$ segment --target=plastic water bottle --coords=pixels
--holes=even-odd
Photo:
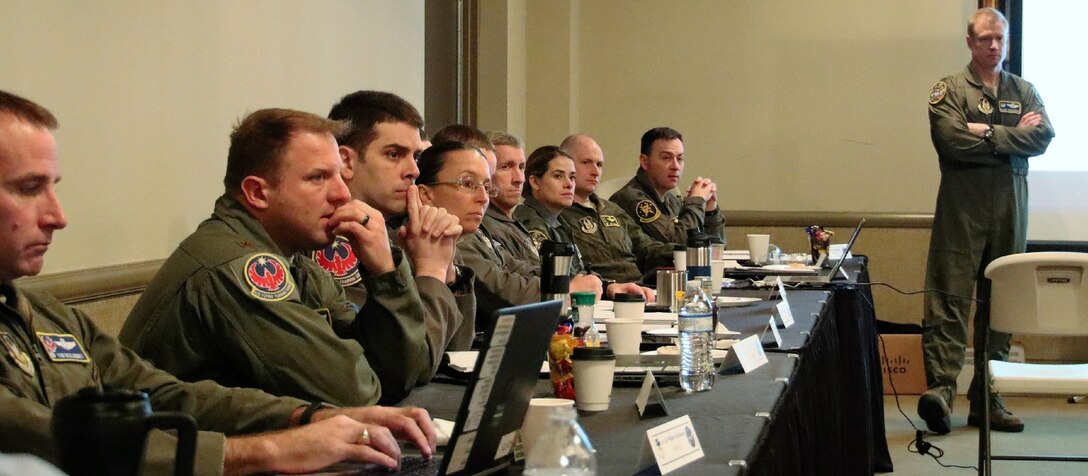
[[[577,422],[577,414],[573,407],[554,407],[550,412],[547,427],[532,446],[532,450],[527,456],[525,467],[523,474],[535,476],[594,476],[598,473],[595,450],[581,427]]]
[[[679,312],[679,331],[681,362],[680,379],[681,387],[687,392],[697,392],[711,390],[715,376],[712,354],[715,339],[714,330],[713,307],[703,291],[698,280],[692,280],[687,282],[683,304]]]

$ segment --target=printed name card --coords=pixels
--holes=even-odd
[[[641,388],[635,402],[640,418],[644,418],[669,415],[669,413],[662,394],[654,376],[651,371],[647,371]]]
[[[674,420],[647,430],[642,440],[640,452],[640,468],[647,468],[656,464],[660,470],[660,474],[665,475],[703,457],[704,453],[692,423],[689,416],[685,415]]]
[[[790,328],[795,322],[788,300],[786,288],[780,277],[776,278],[776,282],[781,300],[774,308],[774,312],[778,314],[784,328]]]
[[[727,374],[732,369],[739,366],[745,374],[755,370],[769,361],[763,349],[761,339],[759,335],[752,335],[733,344],[728,354],[719,367],[718,373],[723,374]],[[772,329],[774,328],[772,321]]]

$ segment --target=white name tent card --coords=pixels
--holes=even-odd
[[[745,374],[752,371],[769,362],[764,352],[761,340],[759,335],[752,335],[733,344],[728,354],[718,368],[719,374],[727,374],[732,369],[739,366]]]
[[[669,412],[655,378],[651,371],[647,370],[639,393],[635,402],[640,418],[644,418],[662,416],[667,416]]]
[[[774,308],[773,313],[779,314],[778,315],[784,328],[790,328],[795,322],[788,300],[786,288],[781,279],[777,277],[776,282],[781,300]]]
[[[647,430],[642,440],[639,469],[647,468],[656,464],[663,476],[703,457],[704,453],[693,425],[689,416],[686,415]]]

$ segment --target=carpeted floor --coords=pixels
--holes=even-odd
[[[1065,398],[1007,397],[1007,407],[1025,421],[1024,433],[992,433],[993,453],[1088,455],[1088,402],[1069,405]],[[892,474],[905,476],[968,475],[975,473],[976,469],[943,468],[932,458],[907,451],[908,444],[915,438],[915,431],[897,408],[895,397],[885,396],[886,434],[895,470]],[[964,396],[959,396],[953,405],[953,431],[945,436],[927,433],[924,439],[944,451],[945,456],[940,461],[947,465],[977,466],[978,454],[978,428],[966,426],[968,403]],[[992,467],[995,475],[1088,475],[1088,463],[1020,462],[994,462]],[[920,430],[926,426],[916,413],[917,396],[899,396],[899,403],[903,411]]]

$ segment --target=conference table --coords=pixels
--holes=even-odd
[[[706,456],[670,474],[810,475],[865,475],[893,470],[884,432],[883,403],[875,318],[864,257],[857,257],[844,266],[850,279],[822,289],[788,289],[788,302],[796,323],[780,331],[783,343],[777,347],[766,326],[779,296],[769,289],[723,289],[723,295],[757,297],[764,300],[748,307],[719,308],[719,320],[742,337],[754,334],[762,335],[768,362],[752,372],[718,375],[712,391],[687,394],[677,387],[661,387],[668,415],[640,418],[634,403],[639,387],[615,386],[608,410],[594,413],[580,412],[579,421],[597,450],[598,475],[658,474],[656,467],[643,468],[639,466],[642,438],[646,430],[688,414]],[[405,403],[426,407],[436,418],[455,419],[464,387],[448,383],[434,383],[416,390]],[[551,384],[545,377],[538,382],[535,396],[551,396]]]

